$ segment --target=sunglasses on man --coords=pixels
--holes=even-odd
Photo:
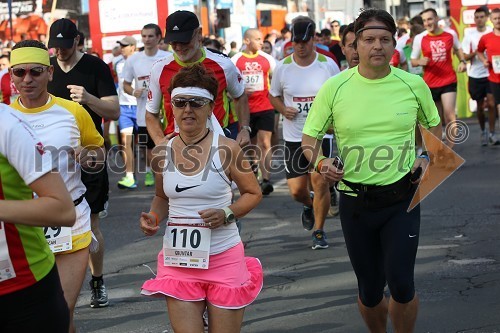
[[[24,78],[28,71],[30,74],[30,76],[35,77],[39,77],[44,71],[48,69],[48,67],[38,66],[30,68],[12,68],[12,74],[15,76],[20,78]]]

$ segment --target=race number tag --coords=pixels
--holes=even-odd
[[[147,95],[149,84],[150,76],[148,75],[144,76],[141,76],[137,78],[136,85],[136,89],[144,89],[142,93],[141,97],[146,97]]]
[[[9,254],[6,238],[4,222],[0,220],[0,282],[16,277],[16,276]]]
[[[299,124],[303,126],[304,125],[309,111],[311,107],[315,97],[314,96],[312,97],[293,97],[292,102],[293,100],[293,105],[298,111],[298,113],[294,120],[295,121]]]
[[[53,253],[71,250],[72,248],[72,238],[71,227],[44,227],[44,231],[45,237],[49,246]]]
[[[496,74],[500,74],[500,55],[495,55],[493,56],[492,57],[492,64],[493,72]]]
[[[202,269],[208,269],[209,263],[209,257],[211,238],[211,230],[203,222],[194,224],[185,224],[169,222],[167,225],[166,232],[163,240],[164,262],[164,266],[169,266]]]
[[[264,76],[263,71],[251,70],[242,70],[242,75],[244,79],[245,86],[248,90],[253,91],[263,91],[264,89]]]

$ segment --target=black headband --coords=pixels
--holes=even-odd
[[[364,27],[356,31],[355,35],[357,36],[362,32],[366,30],[373,29],[382,29],[390,32],[393,33],[388,27],[384,26],[367,26],[369,27]]]

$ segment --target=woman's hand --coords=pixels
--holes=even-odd
[[[157,217],[152,214],[143,212],[141,214],[140,221],[140,225],[141,229],[146,236],[154,236],[159,229],[157,218]]]
[[[223,209],[219,209],[209,208],[211,209],[207,209],[199,211],[198,213],[203,220],[206,225],[211,229],[214,229],[224,225],[225,219],[225,213]]]

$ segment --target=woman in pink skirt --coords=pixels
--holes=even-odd
[[[261,198],[260,188],[242,151],[236,142],[217,133],[210,121],[217,96],[218,80],[201,65],[194,65],[180,70],[170,83],[169,92],[178,135],[169,141],[161,154],[157,154],[152,163],[156,179],[156,191],[149,213],[142,213],[140,221],[141,228],[146,235],[151,236],[158,232],[160,221],[167,220],[162,250],[158,253],[158,273],[155,279],[147,280],[142,287],[142,295],[165,296],[171,325],[176,333],[203,332],[202,312],[208,308],[210,332],[239,332],[243,321],[244,308],[255,300],[263,286],[262,268],[258,259],[244,256],[244,249],[234,220],[245,215],[257,206]],[[232,204],[231,182],[236,182],[241,196]]]

